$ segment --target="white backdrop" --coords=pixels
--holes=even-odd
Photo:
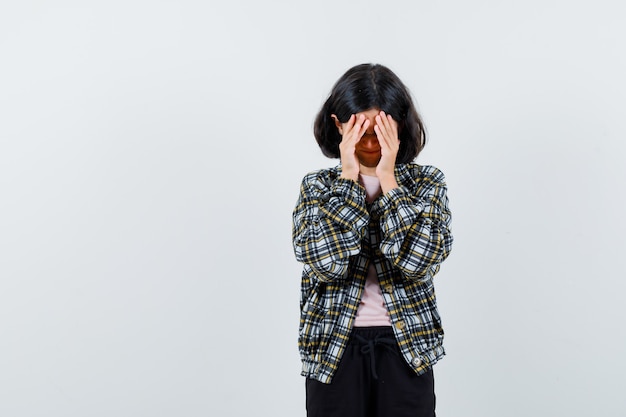
[[[439,417],[624,416],[623,376],[626,372],[623,294],[626,288],[625,236],[626,69],[624,7],[620,1],[319,1],[309,2],[279,1],[39,1],[1,2],[0,20],[0,416],[304,416],[304,391],[296,345],[300,270],[291,250],[291,215],[302,176],[311,170],[336,165],[322,156],[311,133],[313,118],[336,80],[348,67],[365,62],[383,63],[396,72],[412,90],[429,131],[429,144],[417,162],[436,165],[447,175],[455,241],[453,252],[435,279],[449,354],[435,368]]]

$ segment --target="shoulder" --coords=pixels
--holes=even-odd
[[[446,181],[444,173],[436,167],[431,165],[421,165],[414,163],[410,163],[406,164],[398,165],[399,176],[406,178],[407,181],[414,182],[422,182],[420,183],[428,182],[439,185],[445,185]]]
[[[341,172],[340,165],[332,168],[326,168],[313,171],[308,173],[303,177],[302,182],[302,186],[308,188],[312,187],[321,188],[328,188],[339,176]]]

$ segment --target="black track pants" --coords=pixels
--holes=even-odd
[[[390,327],[358,327],[353,330],[350,340],[331,383],[326,385],[311,379],[306,379],[306,403],[307,417],[435,417],[435,405],[434,382],[432,370],[418,377],[402,358]]]

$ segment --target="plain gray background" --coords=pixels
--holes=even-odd
[[[626,337],[623,330],[626,233],[624,187],[626,72],[624,7],[620,1],[264,1],[32,1],[1,2],[0,17],[0,416],[304,416],[304,391],[296,345],[300,270],[291,249],[291,215],[301,179],[308,171],[337,164],[322,156],[311,134],[312,120],[336,79],[351,66],[364,62],[384,63],[397,73],[411,89],[428,128],[430,140],[418,163],[437,165],[447,176],[456,244],[436,280],[448,355],[435,368],[439,417],[625,416]]]

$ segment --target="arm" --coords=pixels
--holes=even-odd
[[[294,252],[297,260],[310,266],[322,281],[332,281],[344,277],[348,267],[349,257],[358,254],[361,249],[362,231],[369,221],[369,215],[365,207],[365,191],[354,181],[342,178],[323,178],[318,174],[310,174],[305,177],[302,183],[298,201],[293,212],[293,220],[292,231]]]
[[[450,229],[451,215],[448,205],[447,190],[443,174],[435,168],[427,168],[426,176],[418,179],[417,186],[414,192],[410,192],[406,187],[401,187],[391,190],[380,200],[377,209],[381,213],[380,224],[382,235],[380,248],[383,255],[399,268],[405,278],[419,281],[431,278],[438,272],[440,265],[449,255],[453,239]]]

